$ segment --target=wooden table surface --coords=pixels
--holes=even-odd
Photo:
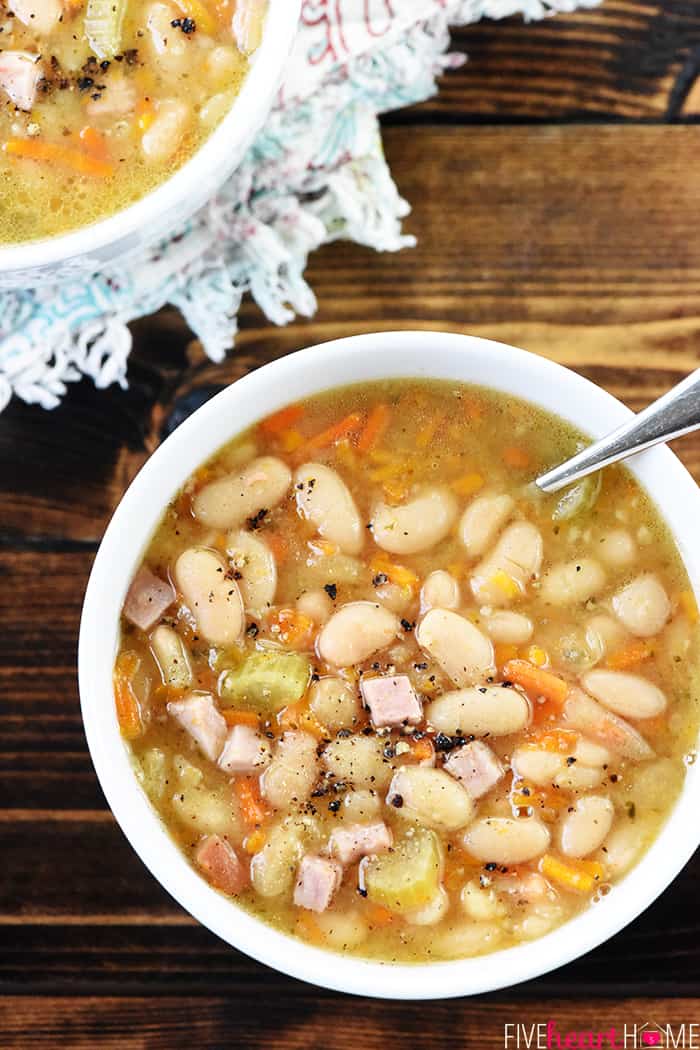
[[[236,352],[221,366],[210,365],[173,310],[137,324],[127,392],[78,385],[53,414],[15,402],[0,418],[0,1048],[13,1048],[312,1048],[342,1050],[430,1047],[503,1048],[505,1023],[530,1024],[555,1018],[561,1030],[700,1022],[700,926],[697,858],[647,913],[609,943],[564,969],[500,995],[424,1005],[355,1000],[305,986],[249,961],[195,923],[161,889],[129,847],[106,807],[91,765],[81,727],[76,680],[76,639],[84,584],[106,522],[129,481],[168,428],[217,387],[280,355],[324,339],[363,331],[436,327],[502,339],[566,363],[638,409],[699,363],[700,338],[700,3],[689,0],[609,0],[600,8],[525,26],[519,19],[473,26],[454,35],[471,61],[445,78],[438,97],[420,106],[385,119],[386,152],[402,193],[415,205],[406,228],[418,236],[418,248],[389,256],[338,243],[312,256],[308,274],[321,304],[316,318],[278,329],[267,324],[251,302],[244,306]],[[697,479],[700,475],[700,438],[687,438],[676,449]]]

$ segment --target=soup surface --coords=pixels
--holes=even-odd
[[[539,472],[574,452],[580,437],[562,422],[514,398],[455,383],[392,381],[345,388],[287,407],[229,444],[191,478],[167,511],[127,595],[114,682],[118,715],[137,775],[175,841],[210,884],[271,924],[318,945],[384,960],[419,961],[476,955],[539,937],[610,893],[653,841],[681,788],[698,734],[697,606],[677,552],[656,510],[628,472],[614,467],[559,496],[542,496],[527,483]]]
[[[260,44],[267,0],[150,0],[3,0],[0,21],[0,216],[3,243],[17,243],[62,233],[102,219],[135,202],[173,173],[193,154],[230,108],[248,68],[248,58]]]

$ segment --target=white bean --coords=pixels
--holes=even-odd
[[[629,638],[628,633],[617,620],[605,613],[599,613],[587,620],[585,634],[587,646],[598,660],[602,659],[604,655],[622,647]]]
[[[614,808],[612,802],[605,796],[587,796],[574,802],[573,810],[565,815],[561,821],[558,830],[558,835],[560,850],[566,856],[576,858],[586,857],[600,847],[610,831],[614,816]]]
[[[315,820],[305,815],[295,815],[286,818],[273,826],[262,849],[253,857],[251,864],[251,879],[254,890],[264,897],[275,897],[290,892],[296,876],[297,866],[307,846],[315,842],[318,833]]]
[[[494,950],[503,937],[503,930],[493,923],[465,921],[457,924],[446,924],[431,933],[430,950],[436,957],[447,959],[461,959],[482,954]]]
[[[205,486],[194,498],[193,509],[195,516],[205,524],[213,528],[222,529],[241,524],[247,518],[251,518],[264,509],[269,510],[277,505],[283,499],[291,484],[291,472],[284,462],[277,458],[264,456],[255,459],[240,472],[222,477]]]
[[[346,782],[357,788],[382,790],[389,785],[393,771],[392,763],[384,754],[385,743],[380,737],[357,734],[349,737],[336,739],[326,746],[321,757],[323,764],[329,772],[333,773],[337,781]]]
[[[182,64],[186,54],[186,50],[190,45],[184,34],[178,31],[171,23],[181,14],[172,5],[162,2],[154,2],[147,8],[146,26],[149,33],[151,46],[156,60],[177,68]]]
[[[450,900],[448,893],[443,887],[440,887],[436,895],[429,903],[419,910],[405,914],[405,918],[408,923],[422,926],[435,925],[442,920],[449,910]]]
[[[199,835],[216,834],[235,836],[239,830],[237,818],[231,803],[202,785],[180,787],[171,800],[172,812],[180,822],[187,825]]]
[[[508,495],[485,494],[472,501],[465,511],[459,523],[459,536],[468,554],[474,558],[481,557],[493,543],[512,515],[515,505],[513,499]]]
[[[337,667],[348,667],[365,660],[375,653],[387,647],[399,635],[400,623],[397,617],[377,603],[366,601],[359,601],[347,604],[333,614],[320,633],[318,640],[318,651],[321,658],[328,663]]]
[[[450,610],[433,608],[423,617],[416,631],[416,639],[419,645],[431,655],[457,686],[468,686],[484,678],[494,670],[494,653],[491,641],[467,619]]]
[[[550,834],[545,824],[536,818],[516,819],[505,817],[487,817],[477,821],[463,834],[462,839],[465,848],[479,860],[505,865],[521,863],[534,859],[544,853],[550,843]]]
[[[278,742],[271,762],[261,779],[261,789],[264,796],[275,809],[284,809],[303,805],[308,799],[318,775],[318,761],[316,752],[317,742],[310,734],[294,731],[285,733]]]
[[[604,534],[600,541],[599,551],[600,555],[607,564],[615,568],[626,567],[634,562],[637,551],[635,542],[629,531],[622,529],[614,529]]]
[[[571,688],[563,709],[564,721],[573,728],[585,733],[603,746],[619,756],[641,762],[654,756],[654,752],[640,733],[619,716],[609,710],[579,689]]]
[[[491,887],[483,886],[476,880],[472,880],[463,886],[460,896],[460,901],[463,911],[476,922],[502,919],[506,914],[506,909]]]
[[[365,941],[369,932],[368,925],[358,910],[336,909],[332,908],[324,912],[314,915],[314,922],[321,930],[329,944],[339,951],[347,951],[357,947]]]
[[[187,606],[195,619],[198,631],[211,645],[224,646],[233,644],[241,638],[244,625],[244,615],[242,599],[236,581],[226,578],[227,569],[220,558],[211,550],[196,547],[187,549],[178,557],[174,571],[175,580]]]
[[[393,804],[393,800],[400,799],[399,815],[423,825],[450,833],[466,826],[471,820],[475,812],[475,803],[462,785],[443,770],[414,765],[404,767],[396,772],[392,779],[387,797],[387,804]]]
[[[441,608],[451,610],[458,609],[460,602],[460,590],[458,581],[449,573],[444,570],[435,570],[427,577],[420,592],[420,606],[422,614],[433,608]]]
[[[526,747],[521,747],[514,751],[511,758],[512,766],[518,776],[538,786],[544,787],[552,784],[556,775],[565,767],[565,756],[554,752]]]
[[[601,592],[606,582],[606,575],[600,563],[593,559],[584,557],[571,562],[555,565],[544,574],[541,583],[540,596],[544,602],[557,606],[563,606],[585,602]]]
[[[470,688],[445,693],[426,707],[426,719],[435,729],[448,735],[503,736],[522,730],[530,721],[530,706],[524,696],[514,689],[497,686],[487,686],[479,688]]]
[[[299,512],[314,525],[321,536],[338,547],[343,552],[350,555],[358,555],[364,544],[364,530],[360,516],[351,493],[338,473],[321,463],[309,462],[298,468],[294,477],[296,500]]]
[[[476,566],[470,582],[473,593],[478,600],[486,604],[500,606],[508,604],[516,597],[501,581],[499,574],[504,574],[512,580],[515,588],[520,594],[524,593],[528,582],[538,575],[541,566],[543,554],[543,544],[541,534],[536,527],[528,522],[516,522],[506,528],[492,551]]]
[[[449,489],[443,486],[434,486],[426,489],[412,500],[402,505],[392,507],[380,502],[375,508],[372,515],[372,535],[378,546],[393,554],[408,555],[428,550],[444,539],[451,529],[457,514],[457,500]]]
[[[651,574],[641,574],[613,598],[613,609],[618,618],[631,633],[639,637],[649,637],[660,631],[667,621],[671,612],[670,602],[664,588],[656,576]]]
[[[341,678],[333,676],[328,676],[314,682],[309,691],[309,706],[316,719],[325,727],[333,732],[343,728],[350,728],[356,725],[361,712],[361,704],[355,688]]]
[[[592,766],[603,766],[612,762],[612,755],[610,750],[584,737],[580,737],[576,744],[573,754],[577,761],[585,765]]]
[[[307,616],[315,623],[320,626],[324,625],[330,618],[333,612],[333,604],[328,594],[323,589],[313,589],[304,592],[297,598],[296,605],[299,612]]]
[[[340,820],[352,824],[362,824],[381,820],[382,806],[379,796],[369,789],[357,789],[345,793],[341,809],[337,815]]]
[[[241,574],[239,585],[246,612],[258,619],[273,605],[277,584],[277,570],[274,555],[265,542],[250,532],[239,530],[229,534],[227,542],[227,552],[232,568]]]
[[[619,877],[629,870],[649,844],[654,835],[655,831],[653,824],[644,825],[642,821],[636,820],[617,825],[609,835],[602,848],[599,857],[611,878]]]
[[[523,614],[508,610],[499,610],[484,619],[484,626],[494,642],[519,645],[526,643],[531,637],[534,629],[531,619]]]
[[[612,670],[598,669],[587,672],[581,679],[584,689],[613,712],[627,718],[640,719],[654,717],[664,711],[667,705],[666,697],[660,689],[642,676]]]
[[[385,607],[399,616],[409,608],[413,601],[413,594],[410,588],[402,587],[397,584],[391,582],[387,582],[374,589],[375,598]]]
[[[150,645],[160,671],[162,680],[164,685],[182,689],[188,688],[192,683],[192,673],[189,654],[184,642],[174,629],[162,623],[153,632],[150,637]]]
[[[163,99],[157,104],[155,118],[141,138],[141,150],[147,160],[154,163],[163,163],[171,158],[179,148],[192,120],[192,110],[188,104],[178,99]]]
[[[590,790],[600,785],[604,777],[603,769],[598,766],[588,766],[576,763],[575,765],[567,766],[559,773],[555,777],[553,782],[556,787],[566,791],[577,792]]]

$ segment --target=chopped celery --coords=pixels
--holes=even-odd
[[[241,665],[225,673],[221,680],[220,689],[223,707],[245,705],[273,713],[300,700],[307,688],[311,672],[311,666],[308,658],[298,653],[270,650],[264,650],[251,653]]]
[[[178,776],[185,786],[190,787],[197,787],[203,781],[203,773],[201,769],[193,764],[186,758],[178,753],[173,760],[173,765]]]
[[[140,758],[141,775],[140,779],[147,794],[153,799],[160,799],[163,795],[167,780],[167,757],[164,751],[159,748],[149,748]]]
[[[126,9],[126,0],[88,0],[84,24],[85,33],[89,44],[95,55],[101,59],[111,59],[120,51],[121,43],[122,25]]]
[[[602,476],[600,472],[585,478],[567,489],[556,505],[552,514],[552,521],[565,521],[590,510],[596,502],[601,489]]]
[[[368,858],[362,865],[362,883],[369,899],[400,914],[418,910],[434,899],[439,889],[443,865],[440,843],[435,831],[414,829],[414,834],[401,839],[394,847],[392,852]]]

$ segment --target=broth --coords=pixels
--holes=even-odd
[[[137,775],[174,840],[210,882],[262,919],[311,943],[380,960],[410,962],[478,955],[539,937],[610,893],[656,837],[681,789],[698,734],[697,606],[680,557],[655,506],[626,469],[614,467],[559,496],[534,492],[529,479],[573,453],[583,437],[566,423],[514,397],[452,382],[396,380],[348,386],[288,407],[232,441],[194,475],[166,511],[127,600],[115,680],[118,712]]]

